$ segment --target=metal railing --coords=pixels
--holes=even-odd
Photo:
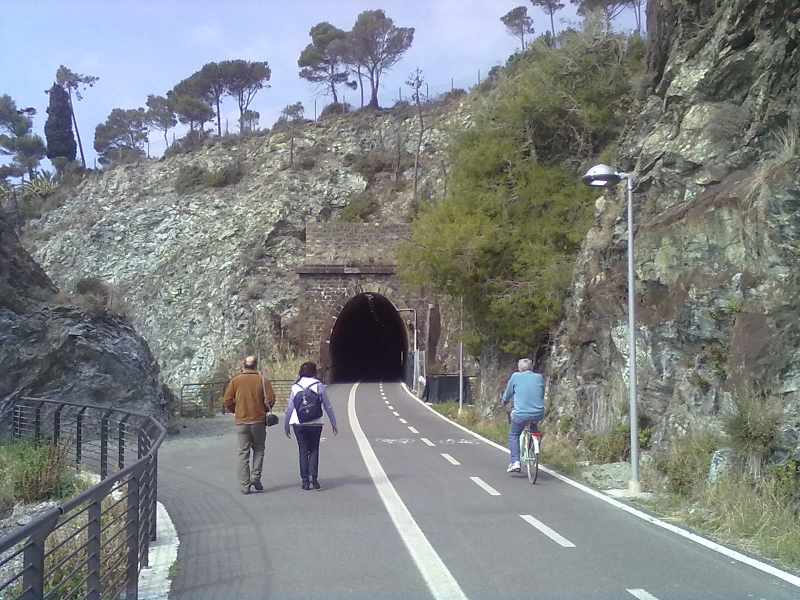
[[[29,523],[0,539],[0,600],[18,600],[84,598],[115,598],[136,599],[138,595],[138,575],[141,568],[148,566],[148,549],[156,534],[157,478],[157,451],[166,434],[165,428],[152,416],[116,408],[66,403],[50,400],[24,398],[12,408],[12,436],[17,439],[46,440],[59,448],[79,474],[88,473],[93,486],[55,507],[46,509]]]
[[[190,417],[209,417],[215,414],[223,414],[227,412],[220,402],[229,381],[220,382],[194,383],[182,384],[180,394],[180,404],[179,411],[181,416]],[[270,380],[276,395],[276,402],[273,410],[277,412],[285,411],[288,402],[289,392],[294,380]]]

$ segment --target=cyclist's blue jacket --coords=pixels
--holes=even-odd
[[[540,374],[530,371],[512,373],[502,398],[505,403],[514,397],[514,408],[511,416],[527,419],[542,418],[544,414],[544,378]]]

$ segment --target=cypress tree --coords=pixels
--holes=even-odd
[[[49,105],[47,109],[48,116],[44,129],[47,142],[47,157],[52,160],[62,157],[68,161],[76,160],[77,147],[72,128],[72,119],[69,98],[66,91],[59,84],[53,84],[49,91]]]

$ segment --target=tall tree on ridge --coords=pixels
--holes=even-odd
[[[348,34],[346,41],[348,47],[347,60],[356,67],[361,67],[371,86],[370,107],[378,108],[378,92],[381,75],[397,63],[413,42],[414,28],[396,27],[392,19],[387,17],[383,10],[367,10],[359,15],[353,28]]]
[[[270,80],[271,70],[267,62],[252,62],[241,60],[225,61],[219,65],[224,75],[226,93],[237,99],[240,115],[239,119],[240,133],[244,130],[244,115],[258,91],[269,86],[266,82]]]
[[[82,100],[82,96],[81,91],[93,86],[99,79],[98,77],[86,75],[79,75],[62,65],[57,69],[56,78],[56,83],[68,91],[70,110],[72,114],[72,118],[83,167],[86,168],[86,162],[78,127],[72,98],[73,90],[77,101]]]
[[[532,6],[541,8],[545,13],[549,15],[551,24],[552,44],[555,45],[556,34],[554,26],[554,14],[564,8],[565,4],[558,2],[558,0],[531,0]]]
[[[532,19],[528,14],[526,6],[518,6],[510,11],[500,19],[503,23],[510,34],[520,39],[521,43],[521,50],[524,51],[526,47],[525,39],[525,35],[535,33]]]
[[[47,156],[59,172],[62,172],[67,163],[75,161],[77,154],[77,145],[73,134],[72,115],[67,92],[55,82],[48,92],[49,98],[49,104],[47,110],[48,117],[44,127],[44,131],[47,142]]]
[[[311,28],[309,34],[313,41],[303,50],[298,61],[298,65],[301,69],[299,75],[310,82],[319,84],[327,94],[331,95],[334,103],[338,103],[336,86],[347,83],[348,73],[346,69],[340,69],[343,62],[343,47],[341,43],[346,37],[346,33],[327,22],[321,22]]]
[[[147,139],[147,115],[143,108],[126,110],[115,108],[111,112],[106,122],[97,125],[95,132],[94,147],[99,155],[99,162],[104,165],[140,157],[145,155],[143,147]]]
[[[226,80],[221,65],[215,62],[204,64],[201,69],[179,83],[167,94],[167,98],[176,97],[191,97],[213,107],[215,111],[218,133],[221,137],[221,110],[220,106],[222,97],[227,93]]]
[[[177,125],[177,120],[175,115],[174,104],[172,99],[152,94],[148,96],[146,104],[148,108],[146,115],[147,122],[154,128],[159,130],[163,130],[166,147],[170,147],[167,135],[169,129]]]
[[[46,154],[45,142],[39,135],[31,135],[32,125],[32,117],[37,111],[33,108],[18,109],[14,100],[9,95],[2,95],[0,99],[0,154],[13,157],[11,165],[0,165],[0,180],[10,177],[23,177],[26,172],[31,180],[35,177],[35,170],[41,160]]]
[[[181,123],[190,126],[190,133],[195,133],[195,127],[197,124],[201,137],[203,134],[203,127],[205,123],[214,119],[215,113],[213,108],[205,102],[193,96],[187,95],[174,95],[174,101],[175,111]]]

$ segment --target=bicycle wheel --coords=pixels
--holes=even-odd
[[[526,449],[527,460],[525,461],[527,474],[529,480],[531,484],[535,483],[538,473],[538,455],[534,452],[533,443],[533,435],[527,435],[526,438],[527,451]]]
[[[535,440],[533,434],[530,437],[530,442],[531,446],[529,451],[530,459],[527,464],[528,478],[531,484],[535,484],[538,477],[539,463],[539,447],[538,440]]]

